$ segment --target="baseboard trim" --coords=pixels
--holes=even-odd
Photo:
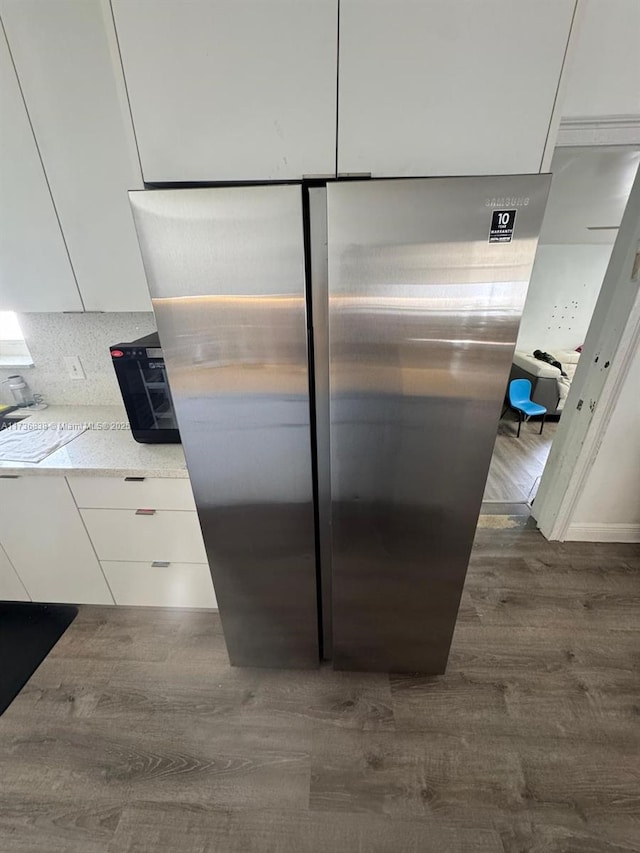
[[[609,542],[632,543],[640,543],[640,524],[620,524],[612,523],[597,525],[589,523],[574,523],[569,525],[565,537],[565,541]]]

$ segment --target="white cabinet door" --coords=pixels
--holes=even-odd
[[[126,191],[143,186],[111,17],[100,0],[0,0],[0,10],[25,100],[86,311],[151,311],[151,304]],[[35,303],[29,310],[51,310]]]
[[[636,128],[640,111],[640,3],[636,0],[587,0],[579,28],[576,48],[571,58],[562,115],[566,117],[599,119],[613,118],[635,120]]]
[[[29,601],[30,599],[25,589],[1,545],[0,548],[0,601]]]
[[[371,173],[375,176],[416,176],[539,173],[576,0],[417,0],[340,0],[338,156],[339,173]]]
[[[243,180],[297,179],[304,175],[335,175],[336,109],[337,0],[135,0],[114,0],[113,8],[144,176],[147,181]]]
[[[0,541],[32,600],[50,602],[113,604],[113,599],[68,486],[64,477],[27,476],[13,478],[0,477]]]
[[[82,310],[82,304],[66,249],[4,34],[0,29],[0,99],[0,310],[31,311],[67,311]]]

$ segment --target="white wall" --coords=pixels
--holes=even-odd
[[[517,349],[531,352],[537,348],[552,352],[556,349],[574,349],[584,342],[611,253],[613,245],[541,245],[538,249],[518,338]]]
[[[640,149],[636,146],[557,147],[551,165],[553,180],[541,232],[539,245],[523,315],[517,348],[530,351],[534,349],[573,349],[584,342],[621,220],[640,160]]]
[[[36,313],[19,315],[20,325],[34,362],[34,368],[0,368],[0,383],[12,374],[22,374],[34,392],[42,394],[47,403],[62,405],[116,405],[122,402],[110,356],[110,346],[116,343],[130,341],[155,331],[155,319],[152,312],[134,312],[130,313]],[[69,355],[79,355],[87,377],[83,380],[72,380],[67,376],[63,358]],[[13,399],[6,385],[0,384],[0,403],[11,403]]]
[[[568,146],[555,149],[550,168],[553,176],[548,202],[540,235],[540,244],[614,244],[617,234],[615,227],[620,224],[640,161],[640,145],[593,146]]]
[[[636,0],[584,0],[584,12],[574,55],[571,59],[562,114],[566,117],[640,116],[640,2]]]
[[[568,530],[567,539],[618,539],[622,541],[640,541],[640,348],[639,344],[621,390],[594,463],[589,473]]]

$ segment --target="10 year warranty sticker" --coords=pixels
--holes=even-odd
[[[517,210],[512,209],[510,210],[494,210],[492,216],[491,227],[489,237],[489,243],[504,243],[511,242],[513,234]]]

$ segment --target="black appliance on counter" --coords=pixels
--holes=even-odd
[[[167,379],[164,360],[158,334],[154,333],[128,343],[121,343],[110,346],[112,360],[134,439],[141,443],[180,443],[180,436],[175,415],[175,411]]]

